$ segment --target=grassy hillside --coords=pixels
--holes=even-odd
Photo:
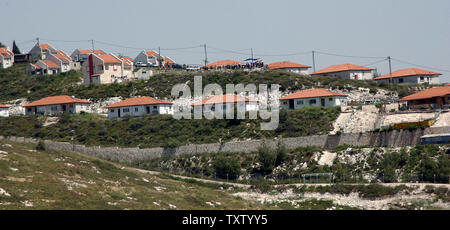
[[[110,163],[96,158],[75,153],[49,150],[45,151],[35,151],[35,145],[0,141],[0,209],[261,209],[262,205],[236,198],[226,192],[200,185],[136,172],[123,168],[119,165]]]
[[[19,136],[49,139],[60,141],[70,141],[72,128],[75,130],[75,140],[79,143],[91,145],[135,147],[172,147],[194,143],[214,143],[233,140],[270,138],[279,136],[290,137],[325,134],[332,130],[332,123],[339,116],[340,110],[336,108],[308,108],[294,111],[281,111],[280,116],[280,123],[278,129],[271,131],[261,131],[260,126],[261,120],[228,120],[224,119],[218,120],[197,119],[185,120],[177,120],[168,115],[150,115],[142,117],[119,119],[110,119],[94,114],[68,115],[63,116],[57,124],[44,127],[46,117],[27,116],[19,117],[0,118],[0,135],[9,136]]]
[[[259,84],[280,84],[280,90],[284,91],[288,90],[292,91],[304,88],[319,87],[349,89],[361,87],[370,88],[373,94],[379,89],[386,89],[398,92],[400,96],[406,96],[417,90],[417,85],[397,85],[391,86],[384,84],[379,84],[373,81],[363,81],[345,80],[332,77],[307,77],[296,74],[279,71],[248,72],[242,71],[225,72],[213,71],[193,73],[176,71],[157,74],[147,81],[138,81],[118,84],[102,85],[93,85],[87,86],[76,84],[81,81],[81,73],[73,71],[61,74],[49,76],[26,76],[25,71],[26,65],[15,65],[14,67],[4,70],[0,70],[0,85],[4,86],[0,94],[0,102],[21,98],[26,98],[29,100],[35,100],[46,96],[64,94],[72,95],[82,98],[90,98],[95,100],[118,96],[126,97],[144,95],[170,98],[171,89],[175,84],[182,83],[187,83],[193,91],[194,75],[203,75],[203,85],[214,83],[218,84],[224,88],[226,84],[250,83]]]

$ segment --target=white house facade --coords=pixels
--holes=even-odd
[[[82,68],[83,74],[83,82],[85,85],[94,84],[105,84],[118,83],[132,78],[133,71],[125,71],[123,60],[119,58],[112,54],[91,54],[88,59],[88,61],[83,62]]]
[[[104,107],[108,109],[108,118],[138,117],[150,114],[173,114],[172,102],[159,100],[151,97],[138,97],[134,98],[130,98],[126,100]]]
[[[13,66],[14,62],[14,53],[7,47],[1,47],[0,50],[0,68],[5,69]]]
[[[411,68],[407,69],[403,69],[392,72],[392,74],[386,74],[373,79],[377,82],[383,83],[406,84],[424,84],[426,83],[432,85],[440,84],[439,76],[443,74],[435,72],[430,71],[416,68]]]
[[[344,64],[340,65],[334,65],[321,70],[315,72],[310,75],[313,76],[328,76],[337,77],[345,79],[356,80],[372,80],[374,76],[373,71],[375,70],[374,69],[366,67],[356,65],[352,64]]]
[[[59,115],[67,113],[74,114],[80,113],[81,111],[87,112],[89,108],[90,101],[79,99],[65,95],[60,96],[55,96],[47,97],[31,103],[24,105],[25,109],[25,115]]]
[[[196,103],[192,104],[193,109],[195,114],[202,114],[206,113],[221,114],[225,115],[229,111],[234,111],[234,108],[236,108],[240,111],[246,112],[249,111],[255,111],[259,110],[259,105],[257,100],[253,100],[233,94],[226,94],[220,95],[213,96]]]
[[[306,75],[309,73],[308,70],[312,66],[309,66],[292,62],[286,61],[282,61],[284,62],[278,62],[272,63],[268,65],[268,69],[275,70],[282,70],[298,74]]]
[[[0,117],[9,117],[9,107],[5,105],[0,104]]]
[[[307,107],[328,107],[343,106],[347,105],[347,95],[330,91],[326,89],[310,89],[306,90],[302,90],[284,97],[280,98],[280,105],[282,109],[291,109],[291,110],[304,108]]]

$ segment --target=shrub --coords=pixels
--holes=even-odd
[[[275,152],[270,150],[267,146],[264,145],[258,149],[259,163],[261,164],[260,169],[261,173],[265,174],[270,174],[274,168],[276,164],[277,156]]]
[[[36,147],[36,150],[40,151],[44,151],[46,150],[46,146],[44,142],[45,141],[39,141]]]
[[[287,150],[285,146],[279,142],[277,150],[276,164],[274,165],[278,166],[285,162],[287,159]]]
[[[240,174],[241,169],[240,165],[236,159],[229,159],[223,156],[220,156],[214,161],[213,166],[216,172],[216,176],[223,179],[230,179],[234,180],[238,178]]]

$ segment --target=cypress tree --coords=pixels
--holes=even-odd
[[[16,54],[20,54],[21,53],[15,42],[15,39],[13,42],[13,53]]]

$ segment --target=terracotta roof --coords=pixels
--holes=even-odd
[[[324,97],[337,96],[344,96],[346,97],[347,95],[340,93],[336,93],[323,88],[319,88],[317,89],[312,89],[302,90],[292,94],[288,95],[284,97],[280,98],[280,100],[286,100],[293,99],[308,98]]]
[[[105,64],[120,64],[123,62],[118,58],[117,58],[114,56],[110,54],[96,54],[96,56],[103,60]]]
[[[54,56],[67,62],[71,61],[71,58],[66,54],[62,51],[60,50],[59,49],[55,55],[54,53]]]
[[[44,64],[48,66],[48,68],[60,68],[58,64],[50,60],[41,60]]]
[[[348,71],[370,71],[375,69],[352,64],[342,64],[340,65],[333,65],[321,70],[315,72],[310,75],[315,75],[322,74],[339,72]]]
[[[445,86],[432,88],[404,97],[399,100],[402,101],[407,101],[416,100],[427,99],[435,97],[440,97],[448,95],[450,95],[450,84]]]
[[[175,64],[175,61],[174,61],[170,58],[166,56],[165,58],[164,56],[164,60],[165,64]]]
[[[52,96],[44,98],[41,99],[28,104],[24,105],[24,107],[29,107],[40,106],[49,105],[64,104],[77,103],[88,104],[92,102],[85,100],[74,98],[66,95],[62,95],[60,96]]]
[[[4,105],[0,104],[0,108],[9,108],[9,106]]]
[[[52,48],[49,44],[43,43],[45,44],[41,44],[39,45],[42,50],[44,50]]]
[[[91,51],[93,50],[85,49],[80,49],[80,51],[79,49],[80,53],[85,54],[92,54],[90,53],[99,54],[104,54],[106,53],[102,50],[94,50],[94,52]]]
[[[300,64],[292,62],[286,61],[282,61],[284,62],[277,62],[269,64],[268,67],[270,69],[276,69],[293,68],[311,68],[311,66]]]
[[[218,61],[204,66],[203,68],[214,68],[226,66],[240,65],[244,65],[247,63],[238,61],[230,60],[221,60],[223,61]]]
[[[154,56],[158,56],[158,53],[154,51],[145,51],[145,54],[150,58]]]
[[[41,67],[39,65],[35,64],[31,64],[33,63],[30,64],[36,69],[41,69]]]
[[[0,54],[1,54],[7,57],[14,56],[14,53],[6,48],[7,47],[1,47],[0,50]]]
[[[105,107],[106,108],[114,108],[130,106],[146,105],[165,104],[172,104],[172,102],[159,100],[151,97],[146,96],[144,97],[140,97],[130,98],[122,101]]]
[[[223,95],[216,95],[203,100],[201,102],[193,103],[192,106],[204,105],[209,104],[220,104],[227,103],[246,102],[257,102],[257,100],[253,100],[243,97],[239,96],[235,94],[225,94]]]
[[[124,56],[126,57],[121,57],[121,59],[122,59],[128,62],[128,63],[132,63],[133,61],[133,59],[129,57]]]
[[[403,69],[392,72],[392,78],[404,77],[409,76],[414,76],[433,75],[442,75],[442,74],[421,69],[415,68],[410,68],[406,69]],[[374,80],[385,79],[386,79],[390,78],[390,74],[387,74],[374,78]]]

